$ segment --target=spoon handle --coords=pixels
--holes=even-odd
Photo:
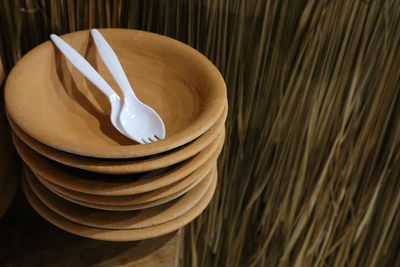
[[[115,102],[116,100],[120,100],[119,96],[115,92],[109,85],[90,64],[90,63],[68,44],[58,36],[53,34],[49,37],[59,49],[62,53],[72,64],[76,68],[90,81],[101,91],[108,97],[111,102]]]
[[[108,69],[112,75],[126,98],[129,97],[133,97],[137,99],[136,95],[134,93],[127,77],[119,60],[117,56],[109,44],[102,35],[97,29],[92,29],[91,32],[92,37],[102,59]]]

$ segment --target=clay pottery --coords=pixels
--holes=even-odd
[[[32,191],[25,179],[23,181],[23,189],[28,200],[32,206],[40,215],[51,223],[64,230],[87,238],[110,241],[131,241],[147,239],[163,235],[174,231],[184,226],[196,218],[208,205],[215,191],[217,180],[217,174],[215,170],[212,177],[213,181],[205,196],[192,208],[181,216],[164,223],[150,227],[126,230],[115,230],[96,228],[80,224],[67,219],[53,211],[42,202]]]
[[[131,158],[148,156],[168,151],[191,142],[211,128],[224,111],[226,102],[226,90],[224,81],[218,70],[207,58],[191,47],[171,38],[148,32],[126,29],[102,29],[101,32],[117,54],[138,97],[146,104],[154,108],[166,125],[166,139],[157,142],[141,145],[120,134],[112,125],[109,118],[110,108],[106,98],[73,67],[66,60],[52,43],[48,41],[31,50],[15,66],[8,77],[5,89],[6,111],[14,123],[25,133],[34,139],[55,149],[79,155],[100,158]],[[114,89],[119,89],[102,62],[91,39],[89,31],[85,30],[60,36],[90,62]]]
[[[185,160],[195,155],[204,149],[216,139],[223,130],[227,112],[227,108],[214,125],[202,135],[192,142],[178,148],[171,150],[160,155],[155,155],[143,158],[112,160],[92,158],[79,156],[52,148],[37,141],[25,133],[9,119],[13,131],[24,143],[37,152],[48,158],[61,163],[65,165],[93,172],[108,174],[121,174],[145,172],[159,169],[167,167]]]
[[[61,187],[71,190],[88,194],[108,196],[123,196],[143,193],[152,191],[175,183],[181,180],[195,172],[209,160],[216,160],[222,149],[224,138],[223,133],[217,140],[195,156],[183,162],[162,170],[154,171],[147,173],[128,175],[111,175],[99,174],[88,172],[62,165],[46,158],[32,150],[26,145],[16,139],[14,141],[18,152],[22,159],[37,176]]]
[[[38,180],[48,188],[52,190],[68,197],[86,202],[103,205],[111,205],[115,206],[122,205],[129,205],[142,204],[159,200],[167,197],[171,197],[178,194],[188,188],[195,186],[202,181],[213,167],[216,161],[216,157],[212,157],[207,162],[194,172],[180,180],[167,186],[151,191],[139,194],[116,196],[107,196],[84,193],[64,188],[38,176],[36,176]]]
[[[36,196],[49,208],[54,212],[67,219],[77,223],[97,228],[118,230],[125,229],[137,229],[149,227],[167,222],[181,216],[192,208],[204,197],[211,185],[213,172],[215,172],[215,165],[214,170],[208,174],[204,181],[180,198],[160,206],[135,211],[117,212],[93,209],[77,205],[57,196],[51,192],[38,181],[29,169],[25,168],[25,177],[30,187]]]

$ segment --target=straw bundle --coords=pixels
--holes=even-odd
[[[394,0],[378,1],[343,0],[271,1],[210,0],[150,1],[2,1],[0,8],[0,50],[6,70],[10,69],[18,58],[32,47],[47,39],[50,33],[63,33],[91,27],[125,27],[147,30],[164,34],[188,43],[206,55],[218,66],[227,81],[230,111],[227,124],[227,142],[220,163],[220,184],[212,204],[202,216],[186,228],[185,262],[187,266],[394,266],[400,262],[399,244],[400,240],[400,115],[400,2]]]

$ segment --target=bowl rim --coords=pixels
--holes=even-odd
[[[211,184],[207,188],[195,186],[184,195],[172,201],[153,207],[144,209],[143,212],[146,216],[136,211],[98,211],[94,209],[75,204],[66,200],[51,192],[46,186],[42,184],[39,178],[29,171],[25,178],[36,196],[48,207],[53,211],[67,219],[90,227],[114,230],[124,230],[145,228],[153,225],[157,225],[178,217],[192,208],[205,194]],[[81,214],[88,212],[89,209],[91,213],[97,213],[99,217],[84,216],[80,217]],[[213,168],[210,168],[204,178],[208,177]],[[127,220],[127,214],[131,216]],[[158,214],[161,210],[162,216]],[[155,215],[154,211],[159,211]],[[215,168],[215,164],[211,167]]]
[[[133,241],[147,239],[167,234],[176,230],[182,227],[190,222],[200,215],[208,205],[213,197],[216,189],[218,178],[216,167],[212,175],[213,183],[201,200],[191,209],[182,215],[170,221],[154,226],[145,228],[126,230],[111,230],[95,228],[75,223],[61,216],[54,212],[43,203],[38,198],[32,191],[24,178],[22,181],[22,189],[29,202],[36,211],[41,216],[52,224],[68,232],[81,236],[99,240],[110,241]]]
[[[199,64],[205,66],[209,73],[210,83],[213,84],[213,90],[208,90],[210,100],[202,105],[207,104],[207,108],[203,108],[198,115],[194,122],[179,132],[162,140],[156,142],[145,144],[137,144],[122,146],[115,145],[105,146],[95,146],[87,147],[71,142],[61,135],[48,138],[42,134],[46,130],[34,130],[38,127],[31,127],[33,122],[24,118],[24,115],[14,111],[8,100],[9,96],[13,94],[14,81],[20,78],[20,73],[26,70],[23,63],[33,55],[41,51],[51,44],[49,40],[37,46],[31,50],[20,59],[11,71],[7,79],[4,90],[5,103],[6,111],[16,124],[23,131],[35,139],[53,148],[77,155],[98,158],[110,159],[143,157],[164,152],[181,146],[195,139],[212,127],[224,110],[227,96],[226,91],[226,86],[223,77],[215,65],[206,57],[198,51],[190,46],[170,37],[150,32],[131,29],[110,28],[99,30],[104,31],[123,31],[129,33],[141,34],[172,43],[178,48],[185,50],[192,55]],[[89,35],[89,30],[83,30],[61,35],[61,37],[66,37],[85,32]]]
[[[121,183],[117,186],[113,183],[98,181],[91,179],[83,172],[79,175],[67,171],[72,167],[67,167],[67,170],[60,170],[55,163],[35,152],[31,150],[33,157],[30,158],[27,152],[20,148],[19,154],[26,165],[32,170],[35,175],[68,189],[84,193],[90,193],[98,195],[113,196],[131,195],[149,192],[172,184],[185,178],[195,172],[200,168],[211,161],[217,160],[223,148],[225,136],[222,134],[220,140],[213,144],[204,151],[201,152],[194,157],[180,164],[174,168],[166,172],[142,181],[134,181]],[[50,169],[45,168],[46,166]]]
[[[117,195],[107,196],[88,193],[80,192],[63,187],[43,178],[38,175],[34,174],[37,179],[48,188],[52,188],[56,191],[75,199],[96,204],[105,205],[121,205],[119,206],[127,205],[142,204],[151,202],[175,195],[187,188],[194,186],[202,181],[209,173],[216,163],[216,159],[210,158],[211,159],[198,168],[198,169],[189,175],[169,185],[150,191],[142,193],[130,195]]]
[[[60,151],[41,143],[24,133],[10,118],[9,121],[13,134],[26,145],[43,156],[52,160],[71,167],[93,172],[107,174],[122,174],[143,172],[150,171],[170,166],[178,163],[196,155],[216,140],[224,128],[227,115],[227,108],[226,108],[215,124],[202,135],[190,143],[178,148],[174,151],[163,155],[157,155],[153,158],[147,159],[139,158],[116,160],[111,161],[97,158],[90,158],[78,156],[62,151]]]

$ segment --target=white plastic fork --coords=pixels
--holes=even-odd
[[[90,81],[107,97],[111,105],[111,110],[110,119],[114,127],[120,132],[129,138],[134,140],[141,144],[153,142],[165,138],[165,127],[163,122],[156,112],[152,109],[138,100],[130,88],[131,94],[130,96],[127,87],[121,87],[127,83],[131,88],[125,74],[114,52],[111,52],[115,55],[108,56],[101,52],[101,56],[107,67],[113,75],[124,94],[123,102],[109,85],[91,65],[76,51],[58,36],[53,33],[50,37],[54,43],[69,61]],[[120,80],[120,77],[125,78],[127,81]],[[122,70],[122,74],[116,75]],[[114,66],[111,72],[110,67]],[[95,41],[97,48],[99,45]],[[109,53],[106,48],[105,51]],[[111,47],[108,48],[112,51]]]
[[[50,37],[53,42],[64,55],[71,63],[74,66],[107,97],[111,105],[111,112],[110,117],[111,121],[115,128],[123,134],[126,135],[125,131],[120,127],[119,123],[118,118],[121,108],[121,99],[116,93],[108,84],[90,64],[75,50],[59,37],[53,33]]]
[[[116,54],[105,39],[97,29],[92,29],[91,34],[101,58],[119,86],[123,94],[122,108],[118,118],[120,124],[127,134],[133,139],[139,139],[146,143],[157,141],[165,138],[165,126],[162,120],[155,110],[142,102],[137,98],[121,65]]]

